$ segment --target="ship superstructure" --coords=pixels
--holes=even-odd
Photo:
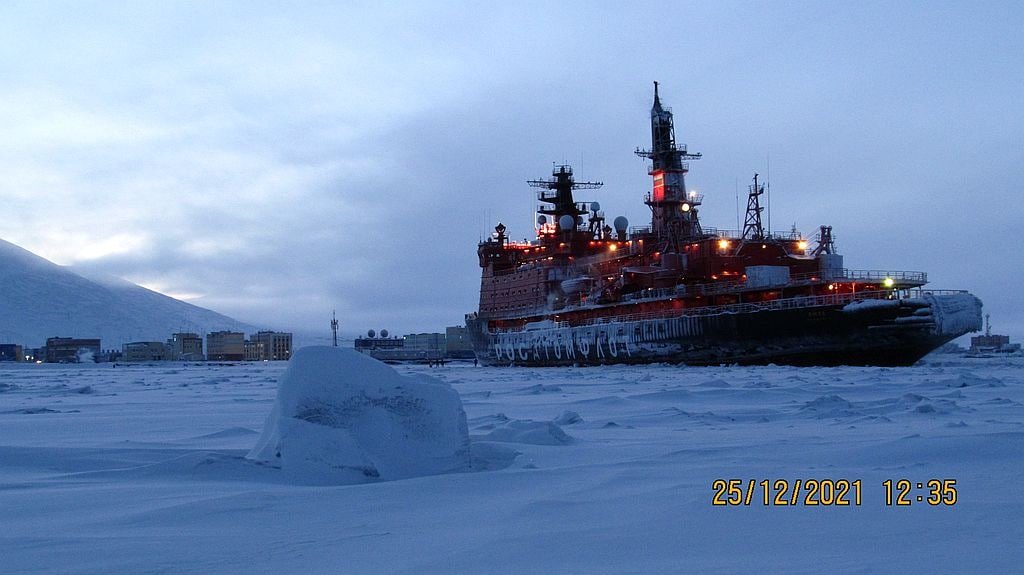
[[[650,149],[636,149],[636,154],[648,160],[652,187],[643,198],[651,213],[650,225],[631,228],[625,217],[617,216],[609,227],[599,203],[579,202],[573,191],[601,188],[602,182],[576,182],[571,165],[556,165],[550,178],[527,182],[539,192],[535,240],[513,242],[500,222],[491,237],[477,246],[482,271],[479,310],[466,318],[478,358],[486,364],[555,365],[666,361],[699,365],[729,363],[785,363],[803,365],[907,365],[941,344],[981,326],[981,301],[966,292],[926,290],[927,276],[922,271],[850,270],[836,251],[831,226],[821,226],[813,242],[794,229],[786,233],[771,232],[762,220],[765,185],[756,173],[749,189],[743,229],[730,231],[703,227],[698,216],[703,196],[687,188],[685,181],[690,162],[702,157],[676,141],[673,112],[663,106],[655,82]]]

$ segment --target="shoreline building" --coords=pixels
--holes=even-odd
[[[121,361],[128,362],[148,362],[167,361],[173,359],[173,348],[167,343],[156,341],[142,341],[123,344],[122,349]]]
[[[246,350],[246,359],[250,359],[248,355],[253,354],[255,360],[279,361],[285,361],[290,359],[292,352],[292,333],[265,330],[251,335]]]
[[[50,363],[78,363],[84,361],[95,361],[101,352],[101,339],[86,339],[59,337],[47,338],[45,349],[45,362]]]
[[[354,341],[354,349],[359,352],[369,355],[374,358],[383,361],[400,361],[405,359],[405,340],[396,336],[390,338],[387,329],[381,330],[379,337],[375,330],[371,329],[367,332],[366,337],[357,337]]]
[[[0,344],[0,362],[21,362],[25,361],[25,356],[23,348],[21,345],[13,344]]]
[[[241,361],[245,360],[245,338],[244,333],[240,332],[222,331],[208,333],[206,337],[207,351],[207,359],[210,361]]]
[[[263,351],[263,344],[248,338],[244,343],[244,351],[245,361],[259,361],[262,359]]]
[[[465,326],[452,326],[446,327],[445,338],[445,354],[447,359],[460,359],[471,360],[475,359],[475,352],[473,351],[472,342],[468,330]]]
[[[171,338],[167,340],[167,344],[172,348],[171,358],[175,360],[190,361],[203,361],[204,359],[202,338],[196,333],[190,332],[181,332],[177,333],[173,333]]]
[[[429,333],[409,334],[404,337],[405,343],[404,348],[410,359],[417,360],[435,361],[443,359],[445,355],[445,334],[436,333]]]
[[[365,337],[357,337],[354,342],[354,349],[382,361],[405,362],[434,362],[454,359],[473,360],[475,357],[468,331],[464,326],[447,327],[445,333],[436,332],[409,334],[399,337],[388,337],[388,330],[381,330],[379,338],[374,330],[369,330]]]
[[[1009,335],[991,334],[990,315],[986,313],[985,320],[985,331],[984,335],[976,336],[972,337],[969,352],[974,354],[983,353],[1016,353],[1021,351],[1021,345],[1018,343],[1011,343]]]

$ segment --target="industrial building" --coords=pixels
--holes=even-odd
[[[74,338],[54,337],[47,339],[45,350],[45,361],[49,363],[77,363],[81,361],[94,361],[101,351],[100,339],[82,339]]]
[[[15,344],[0,344],[0,361],[7,362],[20,362],[25,360],[22,346]]]
[[[122,351],[121,361],[128,362],[144,362],[167,361],[173,359],[173,349],[168,343],[156,341],[142,341],[123,344]]]
[[[427,333],[408,334],[401,337],[387,337],[387,330],[382,330],[379,338],[373,330],[369,330],[366,337],[355,338],[354,349],[382,361],[394,361],[433,362],[454,359],[473,360],[474,356],[466,327],[455,326],[446,328],[446,333],[431,332]]]
[[[172,348],[171,358],[175,360],[190,361],[201,361],[204,359],[202,338],[198,334],[190,332],[173,333],[171,338],[167,340],[168,345]]]

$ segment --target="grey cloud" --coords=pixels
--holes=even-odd
[[[992,7],[927,9],[808,4],[787,11],[743,3],[715,5],[641,4],[628,9],[579,5],[498,7],[410,6],[387,17],[388,36],[378,34],[383,16],[370,8],[309,7],[286,13],[231,4],[202,8],[193,19],[171,6],[126,14],[102,5],[97,15],[115,23],[94,33],[68,20],[57,27],[70,43],[90,45],[64,65],[49,52],[2,65],[21,81],[0,92],[0,102],[19,102],[17,94],[53,94],[54,102],[69,102],[64,118],[84,117],[101,126],[127,127],[92,141],[75,136],[0,140],[7,157],[0,165],[18,184],[0,184],[4,198],[33,198],[34,208],[15,206],[0,235],[37,251],[75,258],[61,236],[97,241],[115,231],[146,238],[140,247],[80,263],[177,292],[206,294],[197,303],[259,325],[318,330],[333,307],[352,331],[386,327],[396,332],[432,330],[457,322],[477,304],[476,242],[500,218],[517,238],[532,233],[533,194],[523,180],[548,175],[552,162],[570,161],[581,177],[606,183],[589,197],[638,225],[650,217],[640,199],[650,182],[632,148],[646,145],[651,80],[662,80],[665,101],[675,109],[679,140],[704,153],[687,182],[706,195],[702,213],[706,225],[735,228],[736,188],[742,193],[752,172],[771,173],[773,227],[833,225],[849,266],[926,269],[938,287],[970,288],[985,299],[988,310],[1021,329],[1020,301],[999,288],[1023,280],[1001,238],[1012,236],[1021,178],[1022,88],[1010,80],[1020,77],[1021,38]],[[651,34],[651,11],[679,34]],[[0,45],[23,47],[32,35],[16,34]]]

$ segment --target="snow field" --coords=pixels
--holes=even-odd
[[[342,485],[310,485],[274,465],[246,459],[273,408],[285,364],[109,366],[0,365],[0,551],[4,573],[453,573],[765,573],[1016,572],[1024,557],[1019,541],[1024,539],[1024,362],[1019,358],[967,359],[935,355],[913,368],[683,368],[672,366],[548,369],[398,366],[403,375],[431,375],[460,393],[472,453],[469,471]],[[714,479],[862,479],[861,506],[764,506],[756,496],[750,506],[712,506]],[[959,498],[954,506],[886,507],[882,480],[956,478]]]

